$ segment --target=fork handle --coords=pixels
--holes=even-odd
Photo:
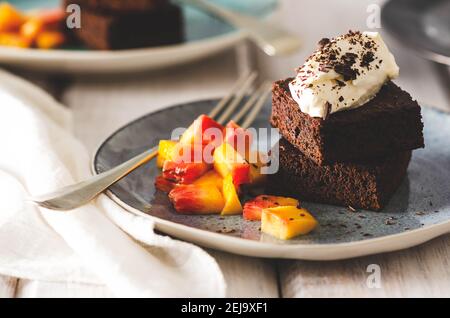
[[[31,200],[35,202],[39,205],[48,209],[65,211],[74,209],[87,203],[109,187],[140,166],[150,161],[158,155],[158,148],[155,147],[140,154],[117,166],[109,170],[94,176],[86,180],[60,189],[55,192],[31,198]]]
[[[229,10],[223,7],[205,0],[175,0],[178,2],[184,4],[191,5],[210,13],[230,24],[236,28],[245,31],[248,37],[267,54],[270,56],[291,54],[299,49],[300,43],[297,37],[282,29],[276,26],[260,20],[251,16],[241,14],[237,12]]]

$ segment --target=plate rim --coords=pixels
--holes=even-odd
[[[152,70],[159,70],[170,67],[186,64],[200,59],[218,54],[239,44],[248,38],[247,33],[239,29],[232,29],[231,31],[219,35],[177,44],[152,47],[108,51],[94,50],[64,50],[60,49],[46,50],[0,46],[0,64],[4,66],[11,66],[31,69],[37,71],[45,71],[58,73],[87,74],[94,74],[127,73]],[[276,15],[280,5],[279,0],[273,0],[274,4],[263,18],[269,21]]]
[[[427,49],[421,46],[416,46],[408,41],[403,37],[394,29],[391,26],[387,19],[386,14],[387,8],[389,9],[391,5],[395,5],[393,0],[389,0],[384,3],[382,7],[381,14],[381,20],[383,28],[388,31],[390,35],[391,35],[398,41],[415,52],[420,56],[428,60],[445,65],[450,66],[450,55],[444,55],[436,51]]]
[[[108,189],[105,193],[111,200],[130,213],[147,218],[153,221],[157,230],[180,239],[205,247],[240,255],[255,257],[326,261],[346,259],[401,250],[419,245],[443,235],[450,233],[450,220],[399,233],[391,234],[379,237],[349,242],[318,244],[279,244],[245,239],[192,227],[147,214],[129,205]],[[101,148],[116,134],[132,124],[147,117],[171,108],[180,107],[188,104],[214,101],[216,99],[205,99],[180,103],[149,112],[130,121],[117,129],[99,143],[91,158],[90,167],[93,175],[98,175],[95,164]]]

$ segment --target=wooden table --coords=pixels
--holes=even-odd
[[[351,28],[365,29],[365,15],[367,4],[374,1],[356,1],[342,0],[340,6],[325,12],[324,24],[318,23],[314,15],[302,15],[301,23],[295,13],[314,9],[322,5],[329,5],[329,0],[309,1],[283,0],[279,16],[283,16],[283,23],[301,36],[305,43],[304,48],[296,57],[269,59],[256,52],[251,46],[243,45],[239,48],[190,65],[149,73],[103,77],[75,77],[43,75],[16,72],[45,88],[73,111],[75,133],[85,144],[91,154],[101,141],[120,126],[150,111],[183,102],[221,96],[229,90],[239,73],[248,68],[257,68],[266,78],[277,79],[293,74],[292,70],[302,62],[317,40],[324,36],[339,33]],[[450,296],[450,234],[420,246],[402,251],[341,261],[321,262],[282,260],[269,260],[239,256],[210,250],[222,268],[228,284],[228,296],[233,297],[425,297]],[[420,102],[443,109],[450,107],[448,86],[444,86],[437,75],[436,67],[398,46],[391,44],[401,67],[402,75],[398,82],[406,89],[412,92]],[[105,287],[97,285],[35,281],[0,276],[0,297],[107,297],[112,295]],[[381,267],[381,288],[368,288],[366,282],[369,274],[366,269],[372,263]],[[362,16],[361,21],[338,18],[343,13],[349,16]],[[448,71],[438,73],[448,77]]]

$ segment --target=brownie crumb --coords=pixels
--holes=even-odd
[[[233,233],[236,231],[233,229],[224,227],[224,228],[218,230],[215,232],[225,234]]]
[[[393,225],[397,224],[397,222],[391,219],[386,219],[385,222],[386,225]]]

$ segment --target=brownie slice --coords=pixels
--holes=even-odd
[[[122,12],[148,10],[154,9],[164,4],[167,4],[169,0],[68,0],[70,1],[65,0],[65,5],[72,4],[76,4],[80,6],[82,10],[86,9],[90,10],[110,12]]]
[[[407,168],[411,158],[411,151],[401,152],[389,155],[385,158],[363,163],[338,163],[328,166],[320,166],[309,159],[300,151],[283,138],[279,141],[279,161],[280,165],[278,173],[269,176],[268,189],[269,193],[281,195],[291,195],[301,200],[339,205],[378,211],[383,208],[400,185],[406,174]]]
[[[81,28],[77,28],[69,30],[75,37],[87,46],[94,49],[103,50],[129,49],[173,44],[178,43],[183,41],[183,19],[181,10],[177,5],[168,4],[154,10],[120,13],[108,13],[85,9],[81,10]]]
[[[273,86],[273,95],[271,124],[279,129],[282,136],[304,153],[307,157],[320,165],[332,164],[338,162],[351,162],[374,158],[381,158],[388,154],[424,147],[423,131],[423,124],[421,118],[421,109],[417,102],[413,100],[409,94],[390,81],[386,83],[375,97],[363,106],[352,110],[338,112],[330,115],[325,119],[312,117],[302,111],[291,95],[288,85],[292,78],[275,82]]]

